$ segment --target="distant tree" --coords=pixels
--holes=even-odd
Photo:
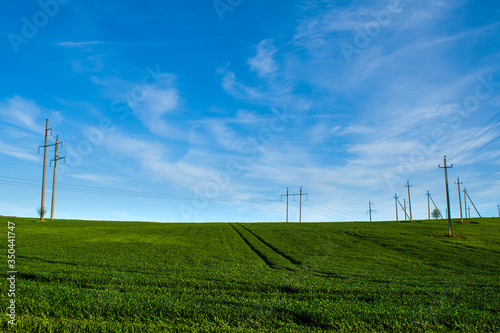
[[[40,217],[41,219],[46,213],[46,208],[44,207],[39,207],[37,210],[38,214]]]
[[[442,217],[440,210],[436,208],[432,211],[431,216],[436,219],[438,219],[441,215]]]

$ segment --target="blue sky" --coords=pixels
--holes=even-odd
[[[452,215],[459,216],[458,191],[454,183],[459,176],[482,216],[496,216],[500,193],[500,4],[493,1],[271,1],[224,0],[170,1],[123,1],[33,0],[0,4],[2,76],[0,94],[0,215],[34,216],[40,204],[42,158],[37,147],[43,144],[46,117],[54,131],[48,142],[53,144],[57,134],[64,143],[59,156],[66,156],[66,164],[59,163],[55,218],[169,221],[285,221],[285,203],[280,200],[288,187],[291,194],[303,189],[302,221],[346,221],[367,220],[368,202],[374,203],[374,220],[395,219],[394,195],[407,197],[406,180],[410,181],[413,218],[427,218],[427,190],[444,214],[446,204],[443,164],[443,155],[448,155]],[[299,220],[299,196],[290,196],[289,221]],[[49,211],[53,168],[47,168],[46,206]],[[53,158],[53,147],[47,157]]]

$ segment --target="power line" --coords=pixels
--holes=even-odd
[[[356,218],[348,214],[343,213],[332,208],[324,205],[322,205],[313,200],[308,199],[309,204],[310,203],[314,203],[316,209],[318,206],[324,211],[322,212],[326,212],[329,214],[334,215],[338,215],[343,219],[344,219],[356,220]]]
[[[500,138],[500,135],[496,137],[495,138],[479,148],[470,154],[458,161],[457,163],[459,163],[466,159],[467,159],[473,155],[487,146],[492,143],[499,138]]]
[[[489,120],[479,129],[473,134],[463,142],[463,143],[456,147],[450,152],[449,151],[450,154],[455,150],[462,146],[478,133],[485,127],[495,118],[500,114],[500,112],[499,112],[496,114]],[[480,136],[473,141],[473,142],[463,149],[451,157],[452,158],[454,158],[466,149],[480,138],[500,121],[498,121]]]

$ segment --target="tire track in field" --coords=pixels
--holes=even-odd
[[[243,225],[239,223],[237,225],[247,231],[251,234],[267,247],[278,255],[282,257],[286,260],[291,263],[294,268],[293,271],[298,271],[307,272],[316,276],[339,279],[346,279],[342,276],[331,272],[324,272],[312,267],[304,267],[302,262],[297,260],[290,256],[284,253],[269,243]],[[289,267],[285,269],[290,270]]]
[[[246,230],[255,237],[261,242],[277,254],[289,261],[291,264],[296,265],[300,265],[303,263],[302,262],[295,260],[295,259],[279,250],[275,247],[250,230],[246,227],[240,224],[237,224],[241,227]]]
[[[251,244],[243,235],[240,231],[235,228],[233,224],[230,224],[230,225],[242,239],[256,255],[257,255],[272,269],[276,269],[276,268],[273,263],[269,261],[267,257],[260,251]]]

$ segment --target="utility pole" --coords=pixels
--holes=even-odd
[[[467,205],[466,198],[467,200],[466,195],[466,189],[464,186],[463,190],[464,196],[464,210],[465,216],[467,219]]]
[[[411,187],[413,186],[411,185],[412,186],[409,185],[409,181],[407,181],[407,185],[404,186],[408,188],[408,200],[409,208],[410,218],[410,222],[412,222],[412,213],[411,207],[410,190],[410,186]]]
[[[453,163],[449,166],[447,166],[446,161],[446,156],[444,156],[444,166],[442,167],[439,164],[438,167],[441,168],[445,169],[444,170],[445,176],[446,192],[447,202],[447,212],[448,222],[449,234],[450,238],[452,236],[451,221],[450,204],[449,193],[449,189],[447,175],[447,169],[453,167]]]
[[[404,207],[405,217],[405,221],[407,221],[408,213],[407,215],[406,202],[406,198],[404,198]]]
[[[438,211],[440,216],[441,216],[442,219],[443,217],[440,211],[437,207],[431,196],[430,192],[429,195],[429,197],[434,206]]]
[[[396,192],[394,199],[395,199],[396,218],[397,223],[399,221],[398,218],[398,197]]]
[[[308,196],[308,193],[302,193],[302,185],[300,188],[300,192],[298,194],[296,193],[293,194],[294,198],[296,196],[294,195],[299,195],[300,199],[299,210],[299,223],[301,223],[301,211],[302,201],[302,197],[303,195]]]
[[[461,223],[464,223],[463,219],[462,210],[461,198],[460,185],[460,184],[464,184],[462,183],[464,182],[460,183],[459,178],[458,176],[457,178],[457,182],[454,184],[457,184],[458,188],[459,205],[460,209],[460,213]]]
[[[497,204],[498,214],[499,219],[500,217],[500,204]]]
[[[427,191],[426,196],[427,196],[428,208],[428,220],[430,220],[430,202],[429,197],[430,199],[430,195],[429,191]]]
[[[406,221],[407,214],[406,210],[403,206],[399,200],[397,200],[397,201],[404,212],[405,214],[405,219]]]
[[[48,127],[49,121],[50,120],[46,119],[45,137],[44,146],[39,146],[39,150],[43,147],[44,149],[43,169],[42,186],[41,202],[40,215],[40,222],[44,221],[45,209],[44,205],[45,195],[45,189],[46,169],[46,162],[47,150],[48,144],[47,146],[48,131],[50,130],[52,135],[52,129]]]
[[[55,219],[54,218],[54,208],[55,198],[56,182],[57,162],[59,160],[64,159],[65,161],[65,157],[59,157],[58,154],[58,147],[60,143],[62,147],[63,142],[59,142],[59,139],[57,135],[56,139],[55,150],[55,156],[53,160],[50,162],[54,161],[54,167],[53,184],[52,195],[51,214],[51,220]]]
[[[368,211],[370,219],[370,222],[372,222],[372,212],[376,212],[376,211],[372,209],[373,203],[372,205],[371,201],[369,201],[369,209]]]
[[[288,186],[286,192],[286,194],[285,195],[281,195],[281,200],[283,200],[283,196],[286,196],[286,223],[288,223],[288,211],[289,193]]]
[[[470,197],[468,193],[469,192],[465,192],[466,195],[470,202],[474,208],[480,219],[481,217],[482,219],[482,217],[478,211],[476,207]],[[470,205],[469,208],[470,210]],[[470,218],[470,213],[469,216]]]

